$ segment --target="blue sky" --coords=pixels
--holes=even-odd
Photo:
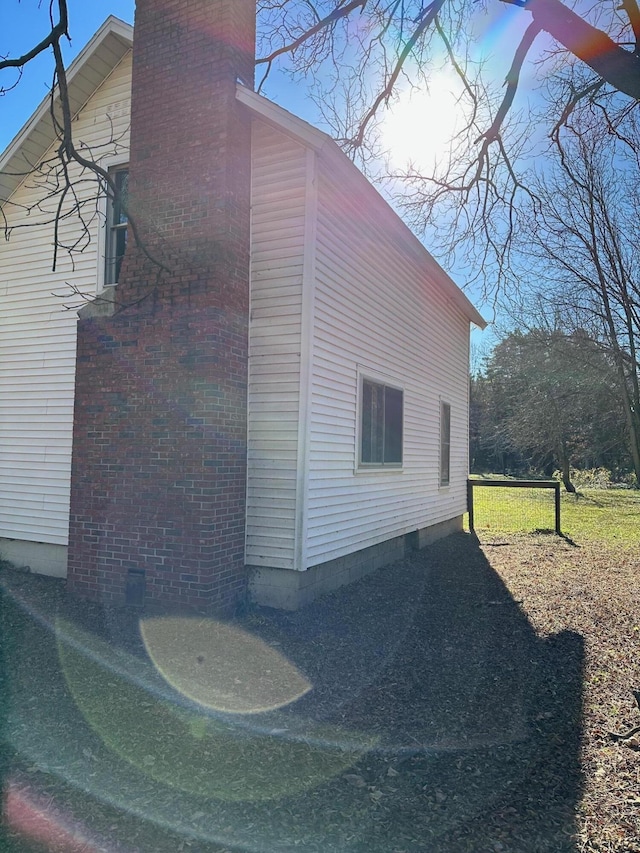
[[[46,95],[51,84],[52,72],[52,59],[50,50],[30,63],[17,87],[0,98],[0,151],[5,148]],[[0,55],[15,57],[30,49],[49,33],[49,3],[44,0],[2,0],[0,7]],[[63,46],[67,62],[71,61],[90,39],[109,15],[114,15],[133,24],[135,0],[68,0],[71,43]],[[10,71],[3,71],[0,80],[0,85],[7,87],[17,77]]]
[[[4,150],[49,91],[52,74],[52,58],[50,50],[27,65],[17,87],[0,98],[0,151]],[[15,57],[30,49],[49,32],[49,0],[0,0],[0,55]],[[135,0],[68,0],[70,43],[62,43],[67,64],[78,54],[109,15],[113,15],[133,25]],[[302,91],[283,79],[277,80],[274,73],[271,78],[268,94],[284,106],[311,121],[315,118],[310,112],[313,107]],[[4,71],[0,77],[0,85],[8,88],[17,76],[11,71]]]
[[[52,76],[52,54],[48,51],[27,65],[17,86],[0,97],[0,151],[4,150],[48,93]],[[15,57],[30,49],[49,32],[49,0],[2,0],[0,7],[0,55]],[[135,0],[68,0],[70,42],[63,45],[65,57],[68,64],[78,54],[108,16],[113,15],[133,24]],[[305,97],[302,87],[296,87],[286,80],[272,76],[266,93],[286,108],[312,122],[316,119],[312,103]],[[0,74],[0,86],[9,87],[18,78],[11,70]],[[482,346],[490,339],[487,333],[481,334],[475,331],[472,338],[474,347]],[[453,278],[464,284],[464,276],[453,271]]]

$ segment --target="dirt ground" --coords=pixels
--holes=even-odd
[[[282,685],[306,683],[310,689],[279,708],[235,715],[192,702],[170,677],[170,665],[154,666],[140,637],[137,614],[105,610],[67,599],[62,583],[8,570],[0,571],[2,587],[2,702],[4,821],[1,851],[148,853],[294,850],[354,853],[610,853],[640,853],[640,739],[627,733],[640,723],[640,710],[633,690],[640,690],[640,551],[576,544],[552,535],[513,535],[481,541],[460,533],[293,613],[254,609],[228,628],[257,650],[253,661],[225,653],[227,676],[232,662],[243,690],[258,666],[282,666]],[[205,667],[208,657],[194,649],[195,661]]]

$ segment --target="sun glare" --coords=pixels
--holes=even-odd
[[[432,75],[429,90],[407,89],[401,92],[397,100],[388,110],[381,124],[381,142],[388,155],[392,168],[403,169],[411,165],[420,170],[432,169],[443,161],[447,156],[451,139],[464,125],[464,108],[460,99],[461,83],[451,71],[443,70]]]

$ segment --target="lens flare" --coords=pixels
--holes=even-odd
[[[115,853],[115,848],[103,839],[94,839],[84,826],[52,803],[50,797],[44,797],[31,790],[28,785],[21,783],[16,779],[11,779],[5,785],[3,793],[2,816],[4,825],[16,836],[26,841],[38,843],[40,849],[52,853]]]
[[[252,708],[251,714],[222,714],[189,700],[185,694],[166,689],[154,681],[154,668],[141,679],[139,658],[127,660],[122,651],[116,653],[108,644],[60,618],[56,625],[59,658],[73,699],[91,728],[114,753],[153,780],[182,791],[229,802],[270,800],[297,794],[317,786],[348,768],[375,744],[375,739],[291,715],[278,719],[271,714],[262,719],[256,715],[256,693],[243,687],[235,694],[220,689],[220,673],[208,680],[192,679],[188,674],[179,677],[191,690],[218,702],[223,692],[227,704],[239,705],[240,699]],[[195,655],[191,668],[196,671],[216,649],[215,644],[203,645],[194,621],[192,644],[186,643],[181,654]],[[261,650],[260,661],[274,666],[278,658]],[[160,625],[155,627],[165,642],[175,634]],[[292,696],[308,683],[297,674]],[[282,685],[291,685],[291,681],[280,676],[280,699],[284,696]],[[180,654],[174,663],[163,665],[174,673],[180,662]],[[243,661],[252,645],[245,640],[248,648],[236,657]],[[232,632],[219,633],[230,643]],[[286,668],[289,680],[296,668]],[[276,693],[264,687],[272,701]]]
[[[273,710],[288,705],[311,690],[311,684],[284,656],[258,638],[234,626],[208,619],[164,617],[141,620],[141,634],[148,653],[158,671],[173,688],[197,703],[213,710],[225,713],[251,714]]]

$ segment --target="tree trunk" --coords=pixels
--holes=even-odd
[[[636,479],[635,487],[640,489],[640,416],[635,412],[627,412],[628,420],[630,424],[630,447]]]
[[[636,488],[640,489],[640,394],[636,372],[634,366],[630,384],[628,381],[624,366],[624,361],[622,353],[615,338],[613,342],[613,351],[626,421],[629,432],[629,446],[636,478]]]
[[[590,24],[559,0],[529,0],[523,8],[531,13],[535,22],[577,57],[584,62],[615,88],[636,99],[640,98],[640,62],[637,54],[618,45],[605,33]]]
[[[576,490],[570,479],[570,460],[566,452],[563,452],[561,461],[562,479],[563,484],[567,492],[575,494]]]

